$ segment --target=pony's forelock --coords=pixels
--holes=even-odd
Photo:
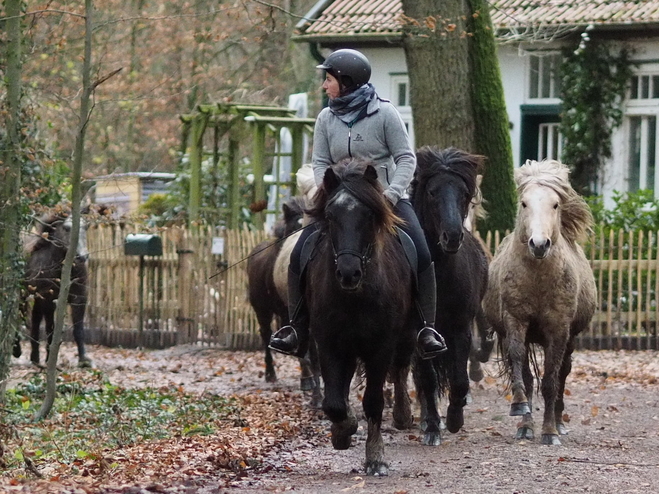
[[[562,209],[561,218],[562,234],[569,242],[578,242],[584,240],[592,228],[593,222],[593,217],[589,207],[585,201],[572,187],[569,181],[570,168],[556,160],[545,160],[539,161],[527,160],[525,164],[515,170],[515,181],[517,185],[518,197],[521,197],[527,187],[534,184],[550,188],[558,194],[561,202]]]
[[[332,169],[339,182],[354,196],[374,212],[381,231],[393,232],[395,226],[401,224],[402,220],[395,215],[392,207],[384,195],[382,186],[375,175],[371,178],[365,172],[368,165],[374,165],[369,160],[351,159],[332,165]],[[328,192],[323,183],[316,193],[314,207],[308,211],[309,215],[317,221],[323,222],[325,218],[325,209],[328,203],[334,196],[337,190]]]

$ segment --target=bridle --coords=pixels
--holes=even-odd
[[[331,245],[334,257],[334,264],[338,265],[338,258],[343,255],[351,255],[359,258],[362,271],[364,271],[367,264],[371,261],[374,243],[370,241],[362,252],[352,249],[345,249],[337,250],[331,235],[329,235]],[[354,199],[362,204],[357,197],[355,193],[347,184],[343,183],[342,185],[351,195]],[[327,203],[326,207],[333,203],[338,194],[338,190],[331,199]]]

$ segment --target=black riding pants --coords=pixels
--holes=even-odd
[[[412,206],[409,200],[405,199],[400,199],[394,208],[394,212],[405,222],[400,226],[411,238],[416,248],[418,260],[418,272],[421,273],[429,267],[431,262],[431,257],[424,233]],[[315,230],[315,226],[311,225],[303,230],[291,254],[290,263],[290,267],[293,272],[300,275],[300,261],[302,248],[306,240]]]

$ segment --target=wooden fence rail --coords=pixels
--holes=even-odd
[[[255,349],[261,346],[256,319],[247,300],[246,257],[255,245],[266,238],[264,231],[228,230],[220,234],[207,227],[190,229],[175,227],[157,232],[163,239],[163,256],[145,258],[143,304],[143,314],[139,314],[139,257],[124,255],[123,246],[126,235],[137,231],[129,226],[98,225],[89,230],[90,272],[89,300],[86,321],[88,342],[110,346],[160,348],[185,343],[225,347],[231,349]],[[657,323],[659,316],[657,297],[659,290],[657,232],[611,232],[594,234],[585,248],[595,275],[598,289],[598,309],[588,330],[578,340],[579,348],[600,349],[657,349]],[[502,235],[494,231],[483,240],[492,253],[499,245]],[[223,239],[224,251],[222,255],[212,254],[213,237]]]

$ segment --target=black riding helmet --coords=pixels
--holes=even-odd
[[[371,66],[369,61],[361,52],[351,49],[340,49],[329,55],[322,64],[316,67],[326,71],[335,76],[346,90],[341,92],[346,94],[351,92],[369,82],[371,74]]]

